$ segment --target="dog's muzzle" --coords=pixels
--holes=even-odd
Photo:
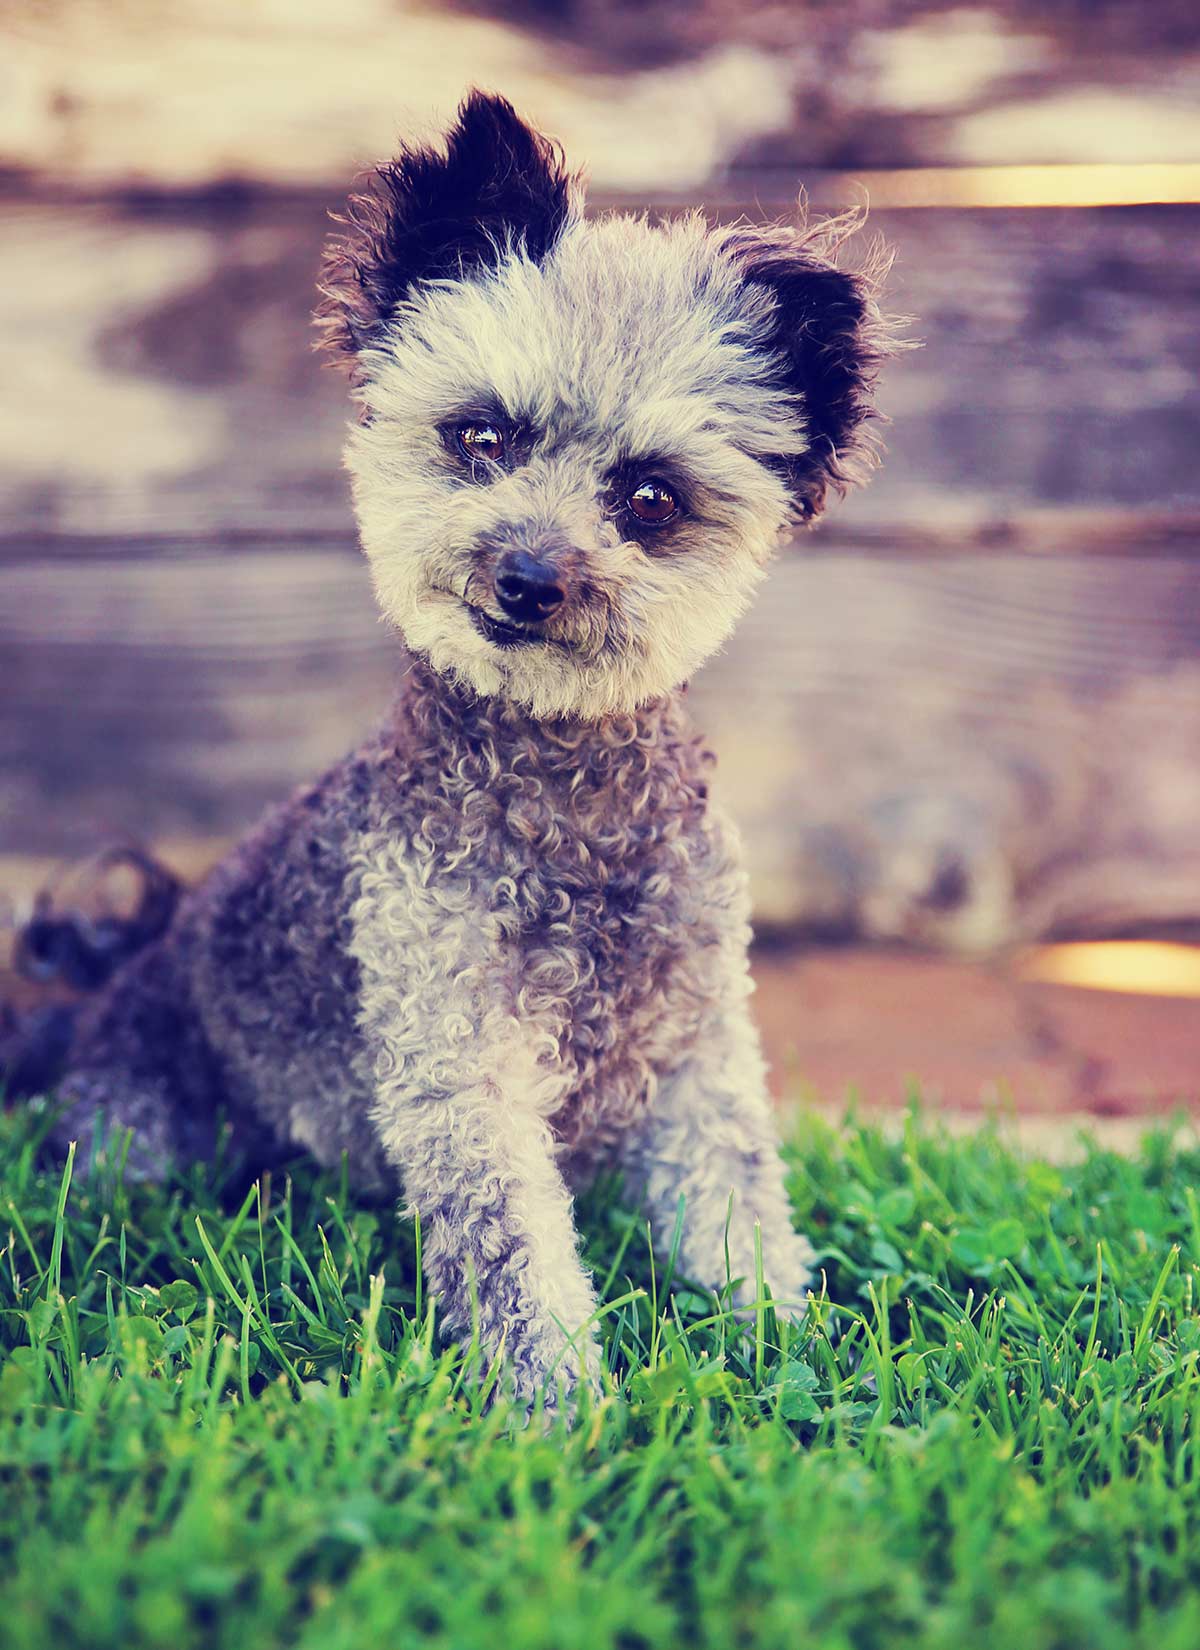
[[[555,568],[549,560],[520,549],[506,551],[497,564],[493,578],[493,587],[497,602],[507,618],[520,625],[539,623],[552,615],[565,599],[566,591]]]

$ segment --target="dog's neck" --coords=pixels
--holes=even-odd
[[[682,791],[702,809],[712,758],[690,724],[682,689],[658,698],[635,710],[594,721],[537,718],[501,696],[482,697],[436,673],[425,661],[415,658],[403,681],[395,713],[396,744],[409,768],[442,775],[444,789],[455,793],[489,788],[499,795],[513,775],[541,780],[564,802],[589,807],[606,804],[626,815],[660,806],[668,793],[677,808]]]

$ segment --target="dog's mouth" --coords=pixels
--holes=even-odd
[[[492,644],[503,649],[508,649],[550,642],[540,625],[520,625],[497,619],[482,609],[465,602],[470,620],[479,634]]]

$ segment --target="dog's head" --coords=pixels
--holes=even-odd
[[[347,449],[362,537],[383,611],[436,669],[484,695],[504,694],[536,715],[594,717],[635,707],[683,682],[726,637],[755,589],[782,528],[797,514],[808,519],[871,462],[869,395],[883,340],[870,277],[840,270],[828,255],[837,235],[801,229],[711,228],[697,215],[658,225],[628,215],[583,222],[580,189],[554,148],[524,124],[505,100],[476,93],[467,98],[441,152],[410,148],[370,176],[327,251],[319,316],[330,345],[351,355],[361,416]]]

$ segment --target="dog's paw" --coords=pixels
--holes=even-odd
[[[540,1414],[547,1428],[562,1418],[572,1425],[582,1409],[589,1408],[603,1396],[598,1345],[590,1336],[580,1348],[575,1341],[558,1333],[538,1339],[532,1337],[509,1350],[501,1379],[495,1391],[512,1403],[514,1415],[527,1424]]]

